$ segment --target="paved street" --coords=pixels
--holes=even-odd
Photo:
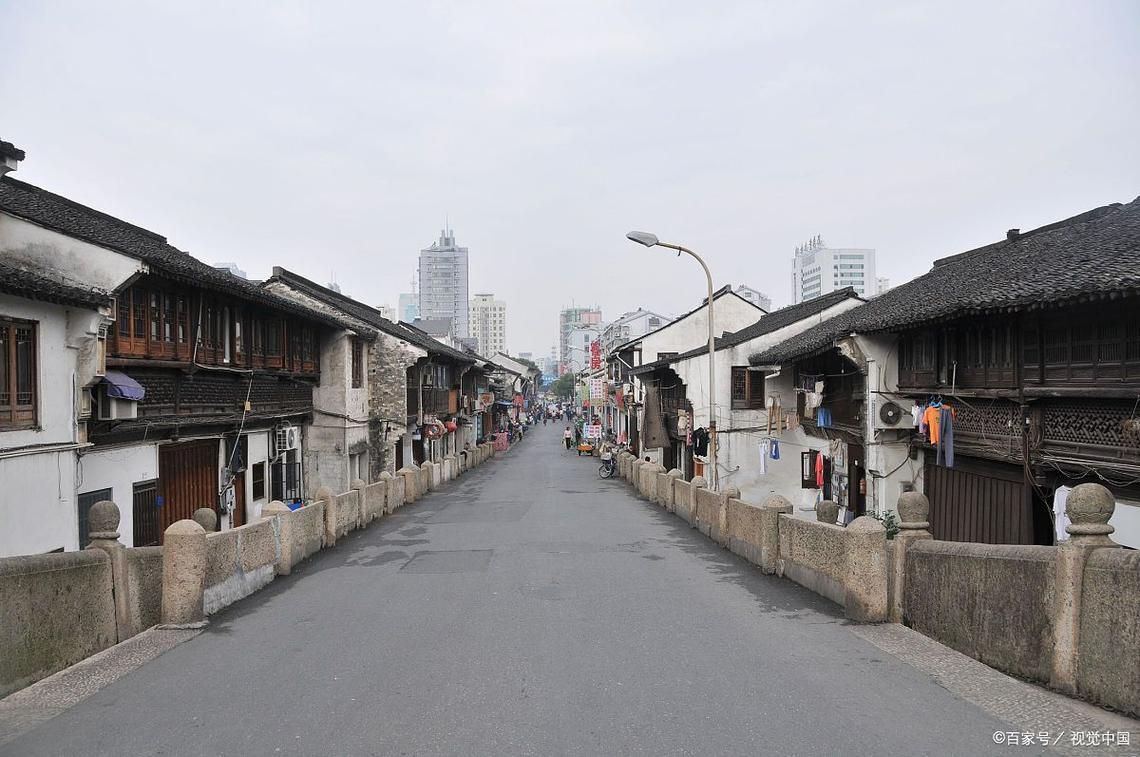
[[[0,748],[8,755],[112,754],[841,754],[976,754],[992,752],[991,733],[1008,727],[855,634],[836,607],[785,580],[767,576],[711,543],[674,517],[633,497],[624,482],[597,479],[597,462],[560,449],[560,425],[540,428],[509,453],[311,559],[286,578],[213,618],[207,631],[120,679],[45,725]]]

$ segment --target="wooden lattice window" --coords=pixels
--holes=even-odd
[[[358,337],[353,337],[351,347],[351,374],[352,388],[361,388],[363,385],[364,365],[363,348],[363,341]]]
[[[37,422],[37,379],[38,375],[37,364],[36,324],[32,322],[0,319],[0,429],[33,428]]]
[[[743,366],[733,366],[731,375],[732,393],[732,409],[752,409],[764,407],[764,378],[759,372],[750,370]]]

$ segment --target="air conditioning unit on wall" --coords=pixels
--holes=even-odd
[[[913,427],[913,418],[910,412],[897,402],[878,397],[873,415],[874,428],[878,430],[907,430]]]
[[[285,424],[277,428],[276,433],[276,450],[278,454],[287,451],[299,449],[299,429],[289,424]]]

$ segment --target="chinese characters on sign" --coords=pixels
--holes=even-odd
[[[601,348],[599,340],[593,340],[590,345],[590,365],[591,369],[597,369],[601,367]]]
[[[595,425],[586,425],[584,434],[587,439],[600,439],[602,435],[602,427],[599,423]]]
[[[594,400],[604,399],[604,379],[600,378],[591,378],[589,384],[590,398]]]

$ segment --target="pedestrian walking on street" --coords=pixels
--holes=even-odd
[[[570,450],[573,436],[570,426],[566,426],[564,433],[564,442],[566,450]]]

